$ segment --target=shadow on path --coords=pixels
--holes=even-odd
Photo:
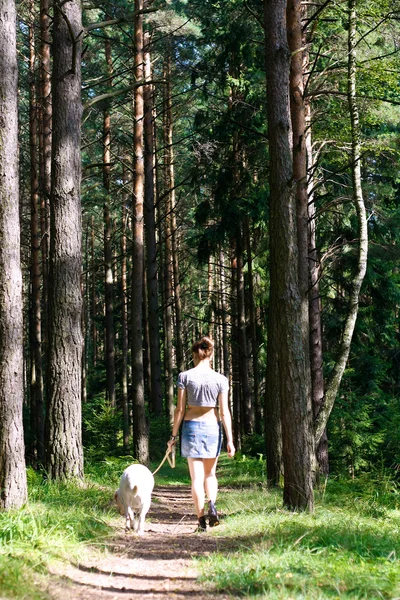
[[[49,585],[49,592],[55,600],[112,600],[125,599],[136,600],[143,598],[150,600],[196,598],[196,600],[226,600],[233,597],[220,594],[197,582],[198,573],[193,565],[192,558],[206,556],[224,545],[224,540],[211,535],[194,533],[197,523],[188,486],[156,486],[153,495],[151,507],[146,520],[144,536],[139,537],[131,532],[124,533],[124,521],[122,517],[116,521],[116,536],[107,544],[106,552],[101,554],[93,550],[81,564],[59,563],[53,567],[53,573],[58,578]]]

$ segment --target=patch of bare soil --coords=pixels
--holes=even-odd
[[[156,486],[153,495],[153,501],[146,520],[144,536],[139,537],[131,532],[124,533],[125,520],[121,517],[121,526],[113,539],[109,542],[106,553],[100,555],[94,552],[84,564],[60,563],[52,567],[52,578],[48,591],[55,600],[133,600],[140,599],[153,600],[194,598],[198,600],[209,600],[213,598],[224,600],[233,596],[217,593],[197,580],[198,574],[191,558],[205,556],[221,547],[224,541],[207,533],[194,533],[197,524],[188,487]]]

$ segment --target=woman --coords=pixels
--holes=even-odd
[[[233,457],[235,453],[232,432],[232,421],[228,403],[228,391],[229,385],[226,377],[214,371],[210,364],[212,358],[214,345],[211,339],[206,336],[192,345],[193,360],[195,367],[179,374],[178,381],[178,399],[174,417],[172,435],[168,443],[170,450],[174,444],[183,418],[181,449],[182,456],[187,458],[190,472],[192,496],[198,519],[198,526],[197,531],[206,531],[207,526],[205,514],[205,493],[208,499],[208,522],[210,527],[218,525],[219,521],[218,515],[215,505],[218,488],[216,469],[222,443],[221,419],[226,434],[228,456]]]

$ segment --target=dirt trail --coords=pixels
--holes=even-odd
[[[195,598],[199,600],[209,600],[213,598],[224,600],[233,596],[222,594],[218,594],[197,582],[198,574],[193,564],[192,557],[205,556],[220,547],[223,541],[210,534],[201,534],[193,533],[196,527],[196,520],[193,514],[193,508],[188,486],[156,486],[153,495],[153,500],[145,526],[145,535],[140,538],[131,533],[123,532],[124,520],[121,516],[120,528],[116,537],[109,542],[106,553],[100,556],[94,552],[85,562],[78,565],[61,563],[52,568],[53,577],[47,588],[54,600],[127,600],[146,599],[151,600]]]

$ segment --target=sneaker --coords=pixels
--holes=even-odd
[[[198,520],[198,525],[195,531],[195,532],[199,533],[206,532],[207,528],[206,520],[204,516],[200,516]]]
[[[208,518],[209,516],[209,526],[212,527],[218,526],[220,522],[215,504],[211,501],[209,501]]]

